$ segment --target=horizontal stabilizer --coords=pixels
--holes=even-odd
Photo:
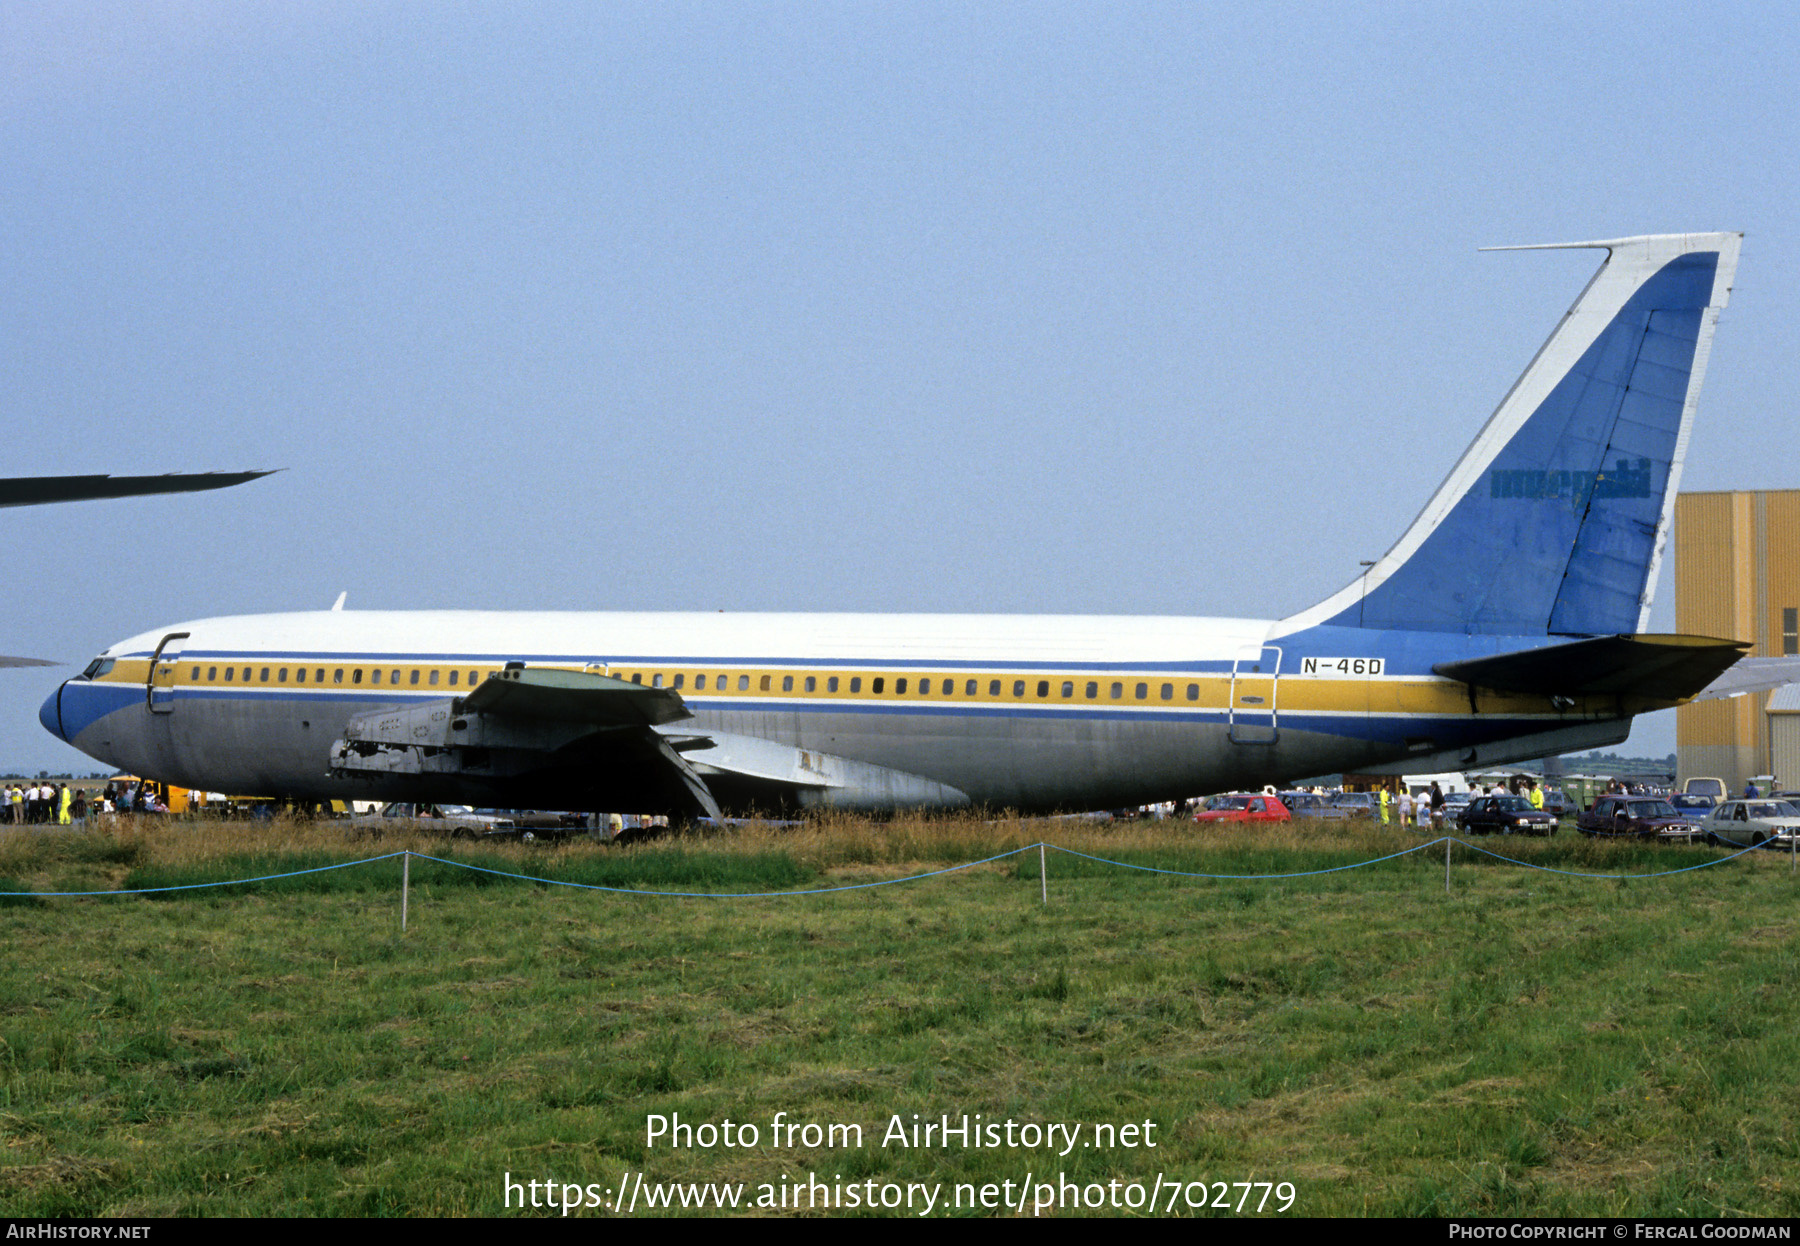
[[[1456,662],[1439,663],[1432,668],[1435,674],[1494,691],[1553,696],[1629,695],[1674,702],[1694,696],[1740,659],[1750,643],[1691,635],[1625,634],[1586,639]]]
[[[62,665],[54,661],[24,657],[0,656],[0,668],[13,667],[46,666]]]
[[[654,726],[693,717],[680,695],[669,689],[654,688],[596,673],[549,669],[508,669],[493,675],[460,702],[458,711],[549,722],[589,724],[599,726]]]
[[[1744,657],[1692,698],[1697,701],[1740,696],[1748,693],[1766,691],[1800,681],[1800,656]]]

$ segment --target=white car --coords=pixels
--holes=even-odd
[[[1765,799],[1734,799],[1721,802],[1703,822],[1708,843],[1740,847],[1769,845],[1792,850],[1794,836],[1800,832],[1800,808],[1785,800]]]

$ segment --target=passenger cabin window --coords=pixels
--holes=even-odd
[[[362,668],[354,668],[352,672],[352,684],[359,684],[362,682],[363,672]]]
[[[707,686],[707,676],[704,674],[697,674],[695,682],[695,690],[705,690]]]
[[[812,693],[816,691],[816,677],[812,676],[806,676],[804,683],[804,691],[808,693]]]
[[[684,687],[685,677],[685,673],[678,673],[673,676],[672,685],[674,689],[679,690]]]
[[[1024,697],[1026,685],[1024,680],[1016,680],[1013,685],[1013,689],[1012,693],[1014,697]]]
[[[966,682],[965,689],[965,695],[974,696],[978,694],[978,681],[971,679]]]
[[[738,681],[738,691],[747,691],[749,688],[749,675],[740,675]]]
[[[1135,687],[1135,699],[1142,700],[1146,699],[1148,692],[1148,687],[1146,683],[1138,683]]]
[[[1187,685],[1186,694],[1186,699],[1191,702],[1198,701],[1199,689],[1197,683],[1191,683]]]
[[[1048,680],[1040,680],[1037,685],[1037,696],[1043,698],[1049,696],[1050,684]]]
[[[660,673],[653,675],[651,687],[660,688],[663,686],[663,678]]]
[[[252,668],[247,666],[243,670],[243,680],[248,683],[251,680]]]
[[[448,686],[457,686],[459,681],[460,672],[455,670],[449,671],[448,682]]]
[[[343,681],[343,676],[344,672],[343,668],[334,668],[333,679],[333,684],[341,684]]]
[[[1090,681],[1085,684],[1084,694],[1087,699],[1096,699],[1098,695],[1098,683],[1094,681]]]
[[[210,681],[217,681],[217,667],[208,667],[207,680]]]
[[[398,685],[401,681],[401,672],[398,668],[390,671],[389,685]]]
[[[289,669],[284,667],[279,669],[277,679],[278,682],[285,683],[288,679]]]
[[[1109,694],[1111,699],[1120,699],[1123,694],[1123,684],[1120,682],[1114,682],[1110,684]]]
[[[851,677],[849,685],[849,691],[853,693],[861,693],[862,681],[861,677]]]
[[[410,672],[408,681],[410,685],[417,686],[420,682],[421,672],[415,669]]]
[[[783,677],[782,692],[789,692],[793,691],[794,685],[794,676],[788,675]]]
[[[97,662],[90,665],[87,672],[84,672],[84,677],[89,678],[93,678],[93,674],[99,664]],[[198,681],[200,672],[200,668],[196,666],[192,670],[190,678],[191,681]]]
[[[1160,699],[1167,701],[1172,700],[1174,689],[1172,684],[1168,683],[1163,683],[1160,689]]]
[[[907,679],[903,678],[897,678],[895,682],[895,691],[896,695],[904,695],[907,691]]]
[[[1074,694],[1074,684],[1070,681],[1066,681],[1062,684],[1061,691],[1062,698],[1071,698]]]
[[[878,694],[882,693],[884,689],[884,679],[880,677],[873,678],[871,689],[873,693]]]
[[[467,684],[472,687],[476,685],[479,681],[479,672],[475,670],[471,670],[468,675]]]
[[[429,672],[428,683],[431,687],[439,684],[440,672],[434,669]]]
[[[996,697],[1001,695],[1001,680],[994,679],[989,681],[988,690],[988,695]]]
[[[306,668],[296,668],[295,674],[297,683],[306,683]]]
[[[839,677],[835,676],[828,677],[827,688],[828,692],[835,693],[839,691]]]
[[[771,690],[771,676],[767,675],[760,676],[758,687],[760,691],[767,692]]]
[[[931,680],[928,678],[921,678],[919,685],[919,694],[923,696],[931,693]],[[904,687],[899,690],[904,691]]]
[[[225,680],[228,682],[232,682],[234,678],[235,668],[231,667],[227,667],[225,670]]]
[[[314,682],[322,684],[325,680],[325,673],[324,668],[317,668],[315,672],[315,677]]]

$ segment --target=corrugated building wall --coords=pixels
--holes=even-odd
[[[1754,656],[1800,653],[1800,490],[1758,492],[1685,493],[1678,496],[1674,516],[1676,631],[1752,641]],[[1688,705],[1677,711],[1678,777],[1718,776],[1737,792],[1752,774],[1776,773],[1784,783],[1800,783],[1800,771],[1785,776],[1773,763],[1766,692]]]
[[[1800,685],[1789,685],[1770,693],[1767,708],[1767,726],[1770,742],[1771,767],[1769,772],[1774,774],[1786,789],[1792,789],[1800,779]]]

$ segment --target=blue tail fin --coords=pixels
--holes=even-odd
[[[1640,631],[1644,623],[1714,329],[1734,277],[1741,233],[1652,236],[1562,245],[1606,248],[1608,259],[1405,535],[1365,576],[1319,605],[1283,623],[1281,632],[1315,624],[1504,635],[1594,635]]]

